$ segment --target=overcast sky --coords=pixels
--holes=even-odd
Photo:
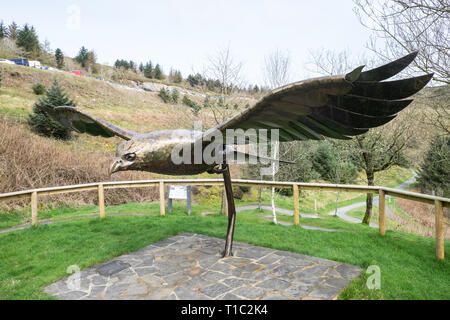
[[[293,64],[293,81],[298,80],[311,75],[304,69],[306,62],[311,61],[310,53],[324,48],[339,51],[347,49],[356,55],[368,53],[364,46],[369,36],[369,31],[360,24],[353,11],[353,2],[349,0],[316,0],[312,1],[300,0],[295,1],[283,0],[272,1],[250,0],[198,0],[182,1],[174,0],[140,1],[135,0],[121,1],[110,0],[68,1],[10,1],[2,3],[0,11],[0,19],[8,24],[13,20],[20,25],[27,23],[34,25],[42,43],[46,38],[50,43],[52,49],[61,48],[66,55],[74,57],[82,45],[95,50],[99,62],[112,65],[117,58],[140,62],[153,61],[161,64],[167,73],[171,67],[181,70],[183,76],[203,69],[208,57],[214,55],[219,48],[229,46],[234,57],[243,63],[243,75],[247,82],[256,83],[263,83],[262,68],[264,57],[277,48],[283,51],[289,51]]]

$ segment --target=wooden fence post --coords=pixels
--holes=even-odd
[[[298,185],[294,184],[293,187],[294,208],[294,223],[295,225],[299,225],[299,192]]]
[[[98,200],[100,216],[101,219],[105,218],[105,214],[104,199],[104,189],[103,184],[99,184],[98,187]]]
[[[38,195],[36,191],[33,191],[31,195],[31,203],[32,221],[32,226],[37,226],[38,224]]]
[[[380,189],[379,190],[379,234],[382,236],[386,235],[385,234],[385,207],[386,209],[385,200],[385,194],[384,190]]]
[[[439,260],[443,260],[444,258],[444,239],[443,218],[443,205],[441,201],[439,200],[435,200],[435,210],[436,208],[435,216],[436,244],[436,255]]]
[[[165,215],[165,190],[164,183],[165,182],[161,181],[159,183],[160,189],[159,187],[160,199],[160,215]]]

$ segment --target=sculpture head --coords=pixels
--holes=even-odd
[[[142,140],[136,140],[132,139],[118,144],[115,158],[112,162],[110,168],[110,174],[120,171],[133,170],[142,170],[145,162],[145,157],[148,152],[148,141]]]

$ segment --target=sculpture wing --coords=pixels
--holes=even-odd
[[[340,139],[352,139],[349,137],[365,133],[370,129],[384,124],[395,118],[396,114],[412,102],[412,100],[402,100],[421,90],[431,80],[432,74],[407,79],[392,81],[383,81],[397,74],[412,62],[418,53],[414,52],[402,58],[377,68],[362,73],[363,66],[357,68],[346,75],[325,77],[307,80],[290,84],[272,91],[253,106],[245,110],[214,128],[205,132],[203,139],[210,139],[210,134],[218,131],[225,133],[225,129],[279,129],[280,141],[304,140],[311,139],[317,140],[326,137]]]
[[[71,106],[50,107],[40,106],[36,106],[62,125],[80,133],[87,133],[94,136],[98,136],[109,137],[118,136],[126,140],[130,140],[137,133],[126,130],[114,125]]]

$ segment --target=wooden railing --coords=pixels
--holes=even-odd
[[[381,236],[385,236],[385,196],[388,195],[434,205],[435,207],[435,223],[436,255],[438,259],[444,259],[444,244],[443,207],[450,207],[450,199],[441,197],[417,193],[384,187],[374,186],[348,185],[312,183],[245,180],[236,179],[232,180],[234,185],[261,187],[293,188],[294,208],[294,224],[299,226],[299,189],[307,190],[324,191],[354,192],[361,193],[371,193],[379,195],[379,232]],[[38,200],[40,196],[86,191],[97,190],[98,194],[99,212],[101,218],[105,218],[104,193],[105,189],[159,186],[160,202],[160,214],[165,216],[165,199],[164,194],[166,185],[209,185],[223,185],[223,180],[219,179],[165,179],[161,180],[149,180],[104,182],[56,187],[42,188],[8,193],[0,194],[0,202],[24,198],[29,198],[31,202],[31,207],[32,225],[37,227],[38,221]]]

